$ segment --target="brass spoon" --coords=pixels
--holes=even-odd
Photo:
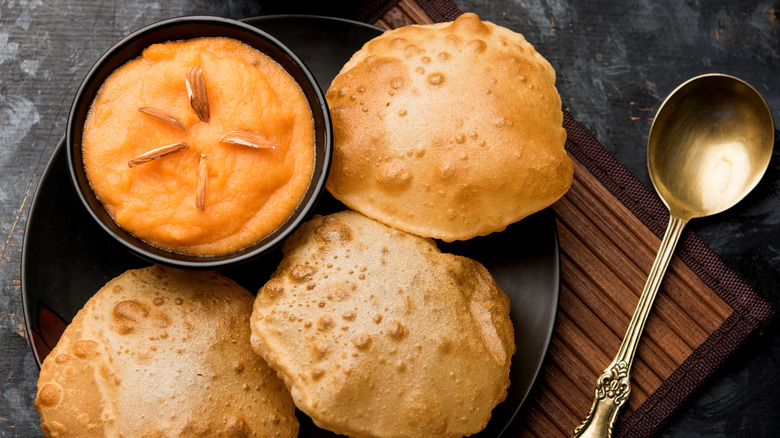
[[[690,219],[712,215],[724,211],[738,202],[756,186],[768,166],[774,143],[774,127],[771,113],[766,103],[757,91],[740,79],[720,74],[697,76],[682,84],[669,95],[658,110],[648,138],[648,169],[654,187],[670,213],[669,223],[647,281],[618,353],[596,383],[594,402],[588,415],[575,430],[573,437],[611,437],[614,424],[620,409],[630,395],[630,369],[640,337],[662,279],[684,227]]]

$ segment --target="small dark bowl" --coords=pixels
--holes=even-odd
[[[299,58],[289,49],[275,38],[263,31],[238,21],[215,17],[194,16],[178,18],[162,21],[143,28],[122,39],[106,52],[91,69],[79,88],[72,105],[67,124],[66,143],[70,175],[80,198],[89,213],[107,233],[136,255],[151,262],[187,269],[219,269],[234,266],[261,257],[274,249],[302,223],[308,218],[324,189],[332,156],[332,130],[329,112],[325,98],[314,76]],[[84,124],[91,105],[101,86],[110,74],[127,62],[140,56],[143,50],[152,44],[170,41],[194,39],[202,37],[226,37],[241,41],[259,50],[280,64],[299,84],[308,100],[314,117],[315,133],[315,162],[314,173],[306,194],[294,212],[282,226],[261,240],[245,248],[229,254],[210,256],[185,255],[164,250],[151,245],[118,226],[92,191],[84,169],[81,143]]]

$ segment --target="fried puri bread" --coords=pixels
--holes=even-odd
[[[192,272],[156,267],[129,271],[110,281],[79,311],[43,364],[37,385],[38,390],[35,405],[40,414],[42,429],[46,437],[267,437],[296,437],[299,428],[291,398],[282,381],[250,347],[249,321],[254,297],[236,283],[213,272]]]
[[[326,189],[350,208],[393,227],[422,236],[450,241],[463,240],[497,231],[552,204],[570,188],[573,172],[572,162],[564,150],[565,138],[561,100],[555,86],[556,76],[552,66],[521,35],[467,13],[452,22],[429,25],[412,25],[389,31],[366,43],[343,67],[326,93],[334,129],[334,158]]]
[[[452,437],[474,434],[485,427],[495,406],[506,398],[511,358],[515,350],[513,329],[509,314],[509,299],[484,267],[472,259],[440,252],[432,240],[396,230],[353,211],[344,211],[327,216],[317,216],[302,226],[283,246],[284,257],[277,271],[257,294],[251,321],[251,346],[281,375],[297,406],[320,427],[354,437]]]

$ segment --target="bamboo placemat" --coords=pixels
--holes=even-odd
[[[575,163],[574,181],[569,192],[553,206],[559,236],[561,257],[561,293],[556,325],[542,374],[525,407],[513,423],[509,435],[515,437],[569,437],[588,411],[593,400],[595,382],[616,353],[647,277],[668,220],[668,214],[658,198],[610,154],[566,112],[564,124],[568,134],[566,148]],[[745,340],[772,317],[772,309],[743,282],[691,231],[683,235],[645,328],[632,371],[632,394],[621,416],[616,437],[651,437]],[[358,18],[388,29],[415,23],[422,24],[455,19],[461,12],[450,0],[382,1],[367,1]]]

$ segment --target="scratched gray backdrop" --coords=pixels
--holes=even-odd
[[[461,8],[522,33],[548,58],[558,72],[558,85],[565,107],[648,186],[644,145],[655,110],[669,91],[690,76],[716,71],[733,74],[751,83],[765,96],[777,120],[780,116],[780,59],[778,41],[778,1],[756,0],[679,1],[473,0],[455,1]],[[37,369],[25,338],[19,273],[23,235],[32,196],[51,153],[63,134],[69,105],[80,81],[95,60],[123,35],[154,21],[180,15],[206,14],[237,18],[280,12],[320,13],[337,8],[335,15],[349,14],[349,6],[342,3],[308,6],[295,1],[269,7],[258,0],[86,1],[0,0],[0,437],[39,437],[38,417],[33,406]],[[723,436],[776,436],[780,427],[779,363],[780,341],[776,321],[724,370],[661,435],[670,437]],[[769,172],[756,193],[736,210],[691,225],[723,259],[776,307],[780,309],[780,198],[780,169],[776,149]]]

